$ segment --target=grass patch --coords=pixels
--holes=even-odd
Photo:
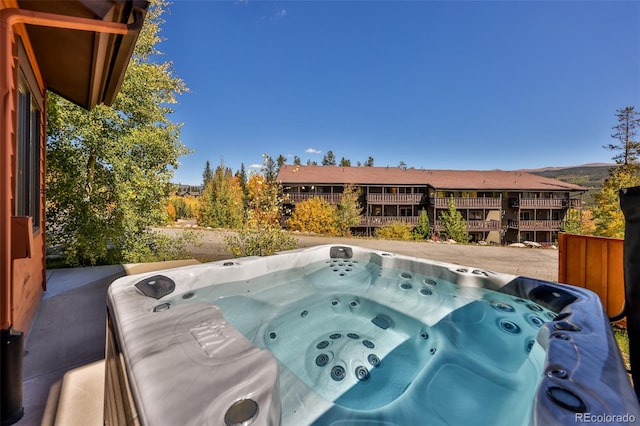
[[[622,326],[613,325],[614,336],[620,350],[626,369],[630,370],[629,345],[629,339],[626,328],[620,327]]]

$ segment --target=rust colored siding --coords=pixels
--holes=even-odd
[[[14,259],[13,262],[13,326],[18,330],[27,332],[33,319],[39,302],[43,294],[45,278],[44,262],[43,238],[42,233],[33,239],[33,251],[30,258]]]
[[[558,237],[559,247],[559,269],[558,282],[585,288],[598,294],[607,313],[610,317],[618,314],[622,310],[624,303],[623,239],[618,239],[568,234],[560,233]]]

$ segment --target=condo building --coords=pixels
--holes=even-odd
[[[353,233],[370,236],[376,228],[396,221],[416,225],[422,209],[427,212],[432,229],[436,235],[443,230],[439,219],[442,212],[447,210],[451,199],[465,220],[472,241],[499,244],[528,241],[551,244],[555,242],[569,209],[582,209],[582,195],[587,188],[554,179],[519,171],[487,170],[433,170],[392,167],[355,167],[284,165],[280,168],[277,179],[283,189],[286,211],[290,212],[295,209],[295,205],[312,197],[320,197],[335,205],[340,201],[345,184],[351,184],[358,190],[360,205],[362,209],[360,222]]]

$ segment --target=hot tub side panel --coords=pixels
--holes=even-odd
[[[573,424],[577,422],[619,424],[629,423],[629,419],[640,420],[640,407],[634,393],[608,318],[599,298],[596,294],[586,289],[523,277],[519,277],[502,288],[502,292],[531,300],[558,313],[555,319],[542,327],[537,340],[546,350],[544,373],[535,398],[534,424]]]

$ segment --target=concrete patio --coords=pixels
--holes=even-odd
[[[15,424],[21,426],[56,425],[102,425],[104,374],[104,359],[106,328],[106,306],[107,288],[116,279],[122,276],[199,263],[194,260],[168,262],[47,270],[47,290],[41,300],[35,317],[24,343],[23,398],[24,416]]]

